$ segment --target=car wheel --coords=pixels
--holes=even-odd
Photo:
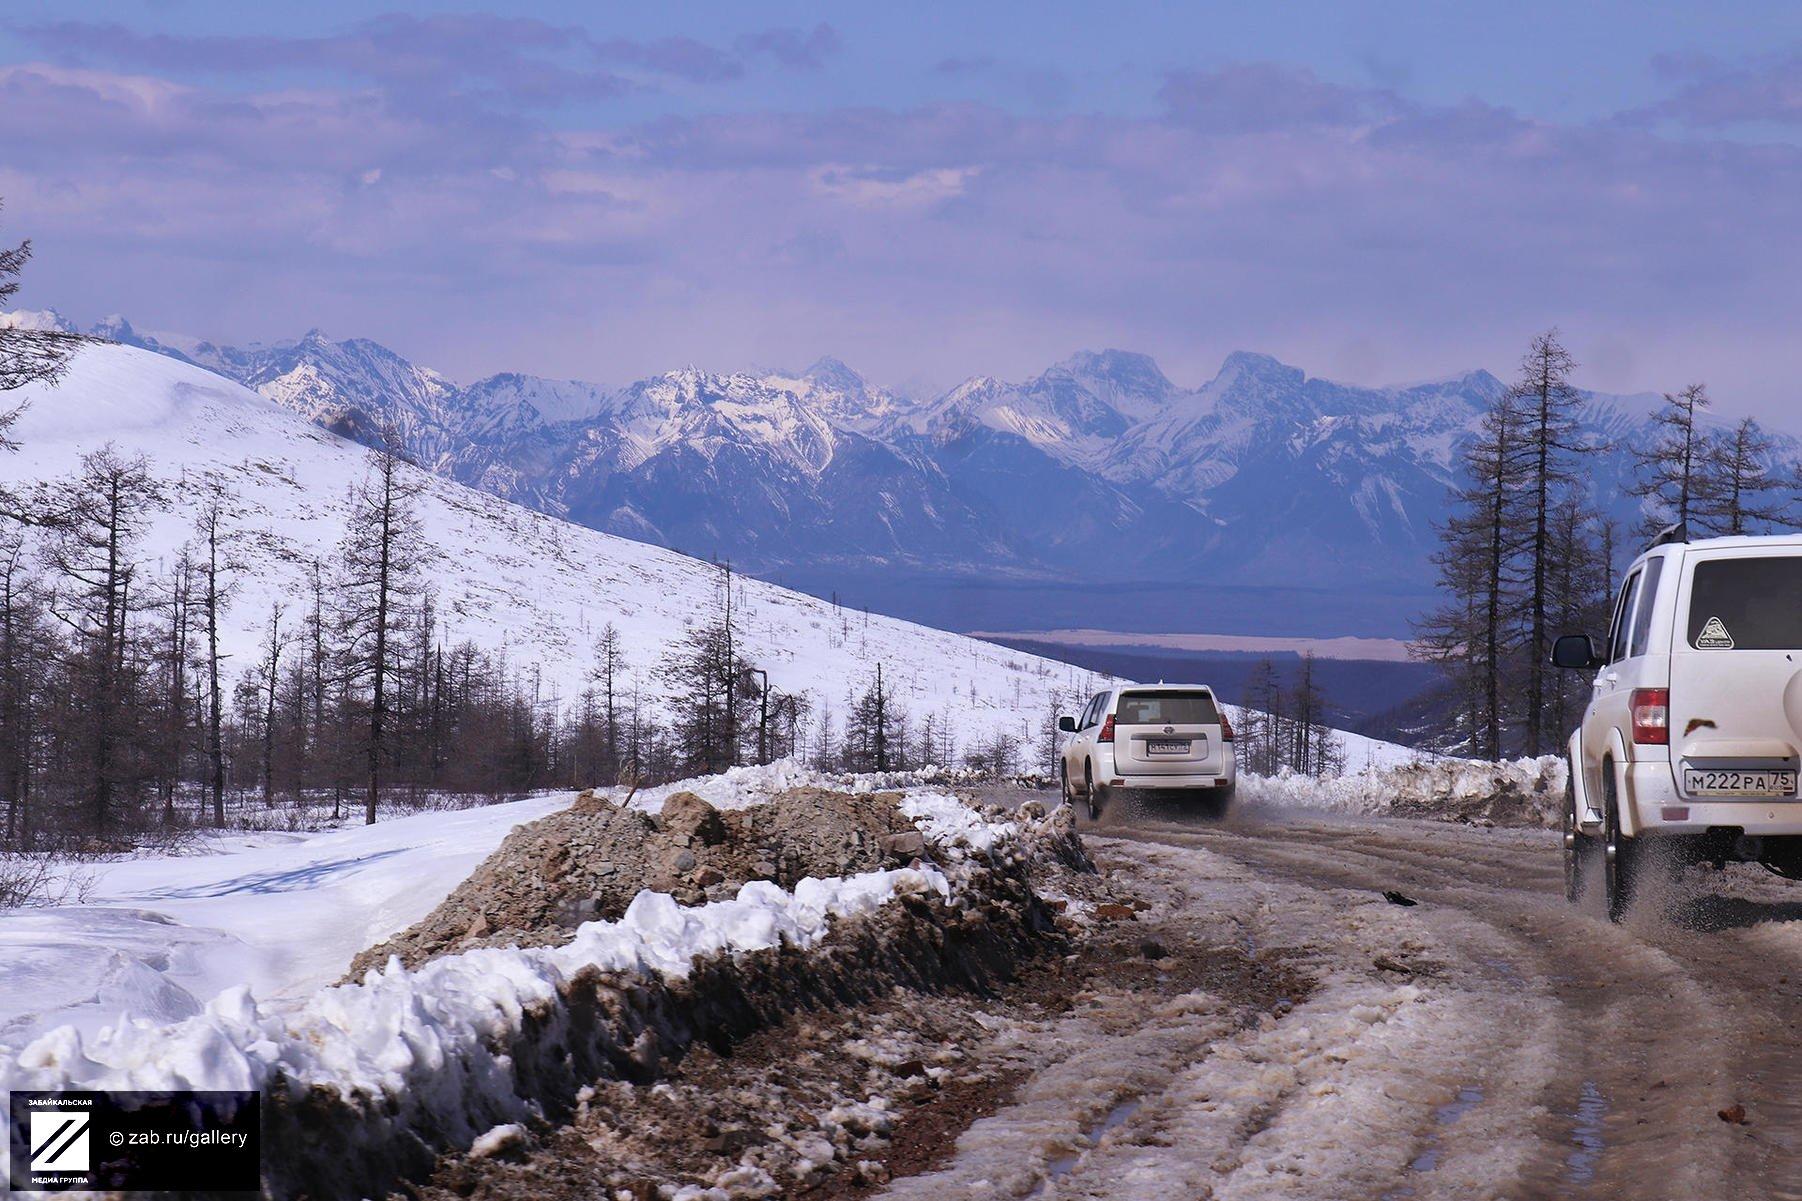
[[[1638,874],[1638,847],[1635,840],[1622,835],[1619,813],[1620,805],[1612,763],[1604,763],[1605,824],[1602,848],[1602,869],[1607,917],[1612,922],[1622,922],[1633,903]]]
[[[1091,821],[1098,821],[1101,813],[1100,802],[1097,787],[1094,783],[1091,764],[1085,763],[1084,778],[1085,793],[1089,815]]]
[[[1060,790],[1063,803],[1075,808],[1075,798],[1073,794],[1067,763],[1060,760],[1059,768],[1060,774]]]

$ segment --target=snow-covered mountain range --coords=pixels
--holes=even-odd
[[[169,496],[134,555],[149,579],[166,578],[181,545],[193,537],[198,480],[213,472],[224,479],[233,497],[226,536],[237,591],[226,615],[223,649],[234,672],[256,662],[259,638],[275,601],[305,596],[312,561],[331,562],[345,530],[350,488],[371,468],[369,451],[315,422],[333,412],[326,391],[287,386],[298,381],[329,381],[346,361],[393,367],[367,344],[350,346],[329,362],[317,361],[303,343],[268,356],[213,352],[256,371],[280,403],[197,365],[130,346],[97,344],[80,350],[57,386],[33,385],[7,396],[27,406],[10,435],[23,449],[0,455],[0,484],[16,486],[68,476],[84,453],[111,443],[123,454],[144,454]],[[667,549],[589,529],[416,468],[402,467],[423,488],[417,502],[422,531],[434,553],[428,569],[446,639],[505,653],[517,670],[537,672],[542,695],[570,701],[587,685],[594,639],[607,622],[621,631],[630,682],[654,700],[665,688],[655,669],[692,627],[714,611],[721,573],[717,567]],[[877,665],[916,721],[933,714],[964,749],[998,732],[1035,737],[1056,693],[1081,692],[1095,677],[1085,670],[966,637],[859,611],[739,575],[735,611],[745,656],[768,671],[773,687],[799,693],[842,717],[846,697],[867,687]],[[452,392],[435,390],[429,373],[395,372],[422,423]],[[276,361],[295,362],[289,371],[271,372]]]
[[[842,362],[824,358],[803,371],[715,374],[684,368],[618,388],[505,373],[463,387],[368,340],[333,341],[316,330],[296,341],[241,349],[141,333],[115,317],[91,332],[214,370],[326,428],[366,441],[390,427],[426,469],[585,526],[733,562],[751,570],[872,568],[1011,580],[1108,579],[1280,586],[1310,580],[1417,592],[1430,584],[1434,523],[1443,517],[1455,453],[1504,383],[1482,369],[1430,383],[1376,388],[1333,383],[1261,354],[1235,352],[1201,388],[1178,387],[1145,355],[1115,350],[1079,353],[1018,384],[981,376],[918,404],[872,384]],[[1599,449],[1587,472],[1602,503],[1631,518],[1635,504],[1621,486],[1655,398],[1594,396],[1585,408],[1585,437]]]

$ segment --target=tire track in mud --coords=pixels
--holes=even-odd
[[[1455,970],[1544,995],[1556,1071],[1523,1118],[1538,1127],[1539,1150],[1512,1183],[1494,1179],[1490,1195],[1599,1197],[1802,1196],[1802,1105],[1793,1084],[1802,1074],[1802,1017],[1791,981],[1802,982],[1802,926],[1783,890],[1740,877],[1685,882],[1617,927],[1564,903],[1555,837],[1393,820],[1258,819],[1214,827],[1147,821],[1090,831],[1124,840],[1203,848],[1268,877],[1325,890],[1399,890],[1424,902],[1416,912],[1462,954]],[[1434,1175],[1481,1148],[1459,1148],[1459,1136],[1492,1100],[1473,1101],[1434,1145]],[[1454,1196],[1424,1179],[1404,1181],[1394,1196]],[[1716,1111],[1743,1103],[1750,1124],[1723,1123]]]

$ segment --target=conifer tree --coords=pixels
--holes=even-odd
[[[1768,532],[1771,527],[1789,523],[1789,506],[1780,496],[1782,481],[1771,473],[1776,441],[1764,432],[1756,420],[1747,416],[1730,432],[1707,440],[1701,473],[1702,481],[1693,508],[1700,530],[1714,535],[1737,536]]]
[[[1652,502],[1640,532],[1649,538],[1671,523],[1686,530],[1695,516],[1706,486],[1708,438],[1699,425],[1700,414],[1711,405],[1705,385],[1695,382],[1677,393],[1665,395],[1663,404],[1653,417],[1656,432],[1651,443],[1634,451],[1636,481],[1629,489],[1630,494]]]

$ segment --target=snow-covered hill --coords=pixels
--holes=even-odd
[[[348,490],[368,470],[369,452],[236,383],[174,358],[122,346],[95,345],[78,353],[61,385],[24,390],[28,410],[12,432],[24,450],[0,458],[0,478],[13,484],[71,473],[82,453],[107,444],[147,456],[156,475],[173,483],[219,472],[236,498],[231,517],[233,549],[246,563],[230,617],[227,651],[246,665],[274,600],[299,596],[312,559],[330,560],[343,532]],[[423,529],[437,556],[430,569],[448,637],[507,652],[514,664],[540,669],[545,690],[570,698],[584,686],[593,638],[608,621],[620,628],[635,677],[652,696],[660,686],[651,668],[711,606],[719,569],[668,550],[577,526],[426,472],[408,468],[424,489],[418,504]],[[1077,668],[945,632],[852,610],[751,579],[742,579],[741,624],[746,656],[768,670],[775,687],[807,693],[842,714],[844,697],[865,685],[879,662],[910,713],[949,721],[963,747],[1000,729],[1024,737],[1037,732],[1053,691],[1085,688],[1090,674]],[[176,486],[171,508],[155,518],[139,558],[166,569],[192,529],[195,488]]]

